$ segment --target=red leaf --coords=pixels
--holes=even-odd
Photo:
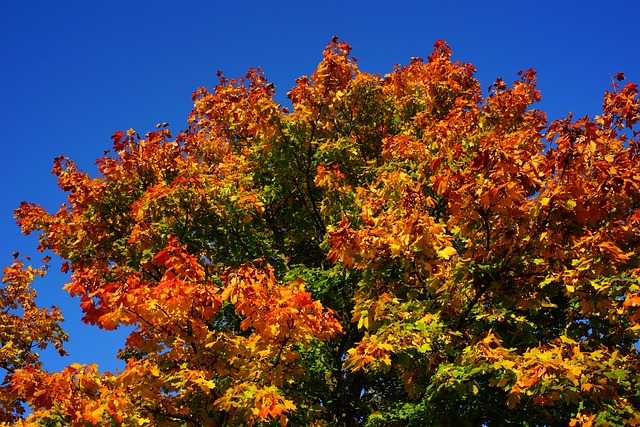
[[[166,250],[162,250],[156,254],[153,258],[153,261],[157,264],[161,266],[164,266],[170,256],[168,252]]]
[[[120,131],[116,131],[111,137],[111,138],[114,142],[114,148],[115,150],[119,150],[123,148],[122,143],[125,135],[124,133]]]

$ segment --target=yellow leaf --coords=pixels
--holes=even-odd
[[[101,422],[103,418],[102,415],[104,411],[102,407],[98,407],[98,408],[90,412],[89,411],[84,413],[83,416],[84,419],[94,425],[95,425]]]
[[[504,367],[504,368],[509,369],[513,368],[515,366],[515,362],[510,360],[504,360],[499,363]]]
[[[457,254],[457,251],[451,246],[449,246],[437,252],[438,256],[447,260],[449,259],[456,254]]]
[[[387,351],[393,351],[393,346],[391,344],[387,343],[381,343],[377,346]]]
[[[369,316],[366,316],[361,318],[362,324],[366,329],[369,329],[370,323],[369,318],[370,320]]]
[[[369,330],[370,323],[369,318],[369,314],[368,310],[364,310],[360,312],[359,320],[358,323],[357,328],[360,329],[364,327]]]

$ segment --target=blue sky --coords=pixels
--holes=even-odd
[[[601,1],[401,1],[321,1],[242,2],[137,0],[47,1],[3,1],[0,7],[0,78],[0,125],[5,155],[0,174],[2,196],[0,200],[0,265],[10,264],[13,251],[31,255],[37,265],[36,239],[22,237],[11,215],[22,200],[39,203],[49,210],[57,209],[65,197],[50,172],[53,159],[61,154],[69,157],[91,174],[95,171],[94,160],[110,147],[112,133],[133,127],[142,134],[155,128],[156,123],[169,122],[175,133],[184,127],[191,107],[190,94],[198,87],[215,85],[215,72],[221,69],[228,78],[243,76],[249,67],[260,67],[275,85],[280,103],[298,76],[311,74],[320,60],[323,49],[335,34],[352,45],[362,71],[385,74],[397,63],[407,64],[412,56],[428,57],[436,39],[444,39],[451,45],[455,59],[475,65],[484,90],[498,77],[514,81],[518,70],[537,69],[543,100],[539,106],[553,119],[564,117],[571,111],[578,116],[598,114],[603,94],[616,73],[624,70],[628,79],[640,83],[640,34],[637,29],[640,4],[637,0]],[[40,304],[61,306],[71,338],[67,348],[72,356],[64,359],[44,353],[47,368],[58,369],[71,362],[98,363],[104,371],[124,367],[114,358],[126,335],[121,331],[107,333],[81,324],[78,304],[60,289],[67,278],[54,269],[36,284]]]

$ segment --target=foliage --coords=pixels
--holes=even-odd
[[[24,233],[39,232],[40,248],[59,254],[71,276],[65,290],[79,298],[86,322],[108,330],[124,325],[134,328],[119,356],[127,362],[124,372],[102,374],[96,366],[72,365],[58,373],[46,372],[30,358],[35,326],[42,341],[60,345],[59,312],[39,312],[29,304],[19,320],[10,298],[31,302],[26,284],[35,272],[14,264],[6,273],[2,315],[29,325],[2,329],[2,360],[9,373],[3,387],[3,415],[9,422],[22,415],[13,402],[28,402],[33,410],[21,425],[98,425],[219,426],[246,425],[369,426],[640,425],[640,356],[636,347],[640,332],[640,145],[634,128],[640,115],[636,84],[615,85],[605,95],[602,114],[594,118],[568,118],[548,123],[544,113],[531,107],[539,99],[534,70],[524,71],[510,88],[499,78],[484,98],[472,66],[452,61],[449,47],[440,40],[426,62],[418,58],[382,77],[360,71],[348,45],[334,39],[313,75],[299,78],[290,93],[291,111],[274,101],[274,88],[258,70],[250,70],[245,79],[229,80],[222,76],[214,90],[197,89],[188,128],[173,138],[165,123],[142,138],[133,130],[113,134],[113,149],[97,161],[99,175],[93,179],[67,158],[55,159],[54,171],[69,201],[53,214],[34,204],[23,203],[15,214]]]
[[[58,323],[63,319],[60,310],[54,307],[40,309],[35,302],[36,293],[31,284],[35,277],[44,275],[46,270],[27,267],[20,261],[16,260],[12,265],[3,269],[2,281],[4,285],[0,290],[0,367],[4,372],[4,379],[0,387],[0,422],[14,422],[25,414],[25,401],[21,394],[13,387],[12,380],[20,378],[23,369],[32,370],[41,369],[41,364],[38,359],[37,349],[44,349],[52,343],[61,355],[67,355],[62,345],[68,338]]]

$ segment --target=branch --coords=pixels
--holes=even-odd
[[[276,359],[274,363],[271,367],[273,369],[277,367],[279,365],[281,358],[282,353],[285,347],[289,340],[289,336],[286,336],[281,344],[277,356],[276,354]]]

